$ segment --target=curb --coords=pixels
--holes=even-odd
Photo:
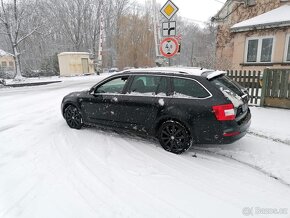
[[[13,87],[11,88],[15,87],[19,87],[32,86],[49,85],[47,84],[59,83],[63,81],[50,81],[48,82],[44,82],[28,83],[12,84],[8,84],[3,87]]]

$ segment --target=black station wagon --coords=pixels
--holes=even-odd
[[[75,92],[65,96],[62,102],[62,113],[68,125],[72,128],[79,129],[85,125],[93,125],[131,131],[141,134],[157,137],[162,147],[167,151],[179,154],[190,148],[192,144],[230,143],[244,136],[250,125],[251,115],[248,105],[248,92],[238,84],[227,77],[223,71],[217,71],[195,68],[146,68],[126,71],[112,75],[97,84],[87,91]]]

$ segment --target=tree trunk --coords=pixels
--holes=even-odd
[[[21,73],[20,64],[19,54],[17,48],[18,47],[13,47],[14,58],[15,64],[15,75],[14,80],[22,80],[23,78]]]

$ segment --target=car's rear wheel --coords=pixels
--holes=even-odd
[[[83,122],[81,114],[78,108],[72,105],[70,105],[65,109],[64,114],[64,116],[69,127],[76,129],[81,129],[83,125]]]
[[[192,143],[192,139],[190,133],[185,126],[180,123],[181,122],[173,121],[166,121],[160,126],[158,135],[159,141],[161,145],[165,150],[176,154],[180,154],[187,150],[191,147]]]

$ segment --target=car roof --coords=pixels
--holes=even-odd
[[[131,69],[123,71],[121,72],[124,73],[159,73],[174,74],[187,75],[202,76],[208,78],[206,79],[211,79],[215,77],[227,73],[224,71],[217,71],[203,68],[187,67],[155,67],[153,68],[143,68]]]

